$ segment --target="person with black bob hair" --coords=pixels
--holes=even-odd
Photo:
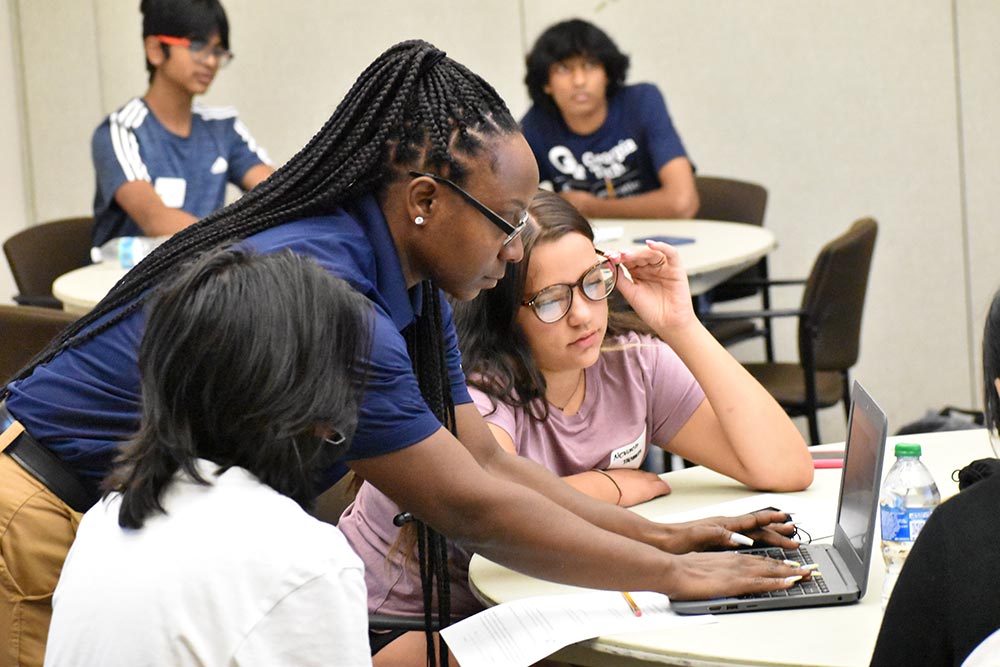
[[[205,253],[160,290],[152,302],[139,352],[143,412],[139,432],[122,452],[107,482],[104,498],[84,515],[55,593],[45,664],[50,666],[103,667],[143,664],[152,656],[174,665],[233,664],[370,665],[363,566],[336,527],[307,515],[320,474],[345,452],[356,427],[369,347],[371,303],[312,260],[286,251],[263,256],[225,247]]]
[[[0,392],[0,439],[11,442],[0,459],[0,530],[9,536],[0,557],[10,576],[0,579],[0,623],[29,624],[42,637],[47,627],[48,598],[73,537],[78,516],[95,502],[97,483],[107,473],[120,444],[133,436],[141,420],[137,350],[144,323],[142,307],[154,288],[194,254],[225,242],[237,242],[262,254],[288,249],[311,257],[367,297],[373,305],[372,344],[358,426],[344,461],[416,520],[427,628],[451,622],[444,534],[510,567],[544,578],[614,590],[654,590],[683,598],[788,588],[788,578],[807,574],[802,568],[734,553],[689,553],[735,547],[740,533],[770,545],[794,546],[785,512],[763,512],[667,526],[579,494],[537,464],[502,452],[470,399],[446,294],[464,301],[498,284],[508,263],[520,261],[528,206],[538,187],[538,171],[532,153],[505,103],[488,83],[426,41],[412,40],[390,47],[365,69],[318,133],[273,175],[236,202],[176,234],[130,271],[94,309],[63,332]],[[318,493],[335,483],[347,470],[342,463],[325,470]],[[653,252],[644,249],[621,258],[626,268],[649,262]],[[560,555],[574,553],[574,567],[565,568]],[[428,660],[436,660],[435,643],[427,642]],[[268,299],[269,294],[247,293],[247,299]],[[26,600],[25,589],[39,593]]]
[[[525,81],[533,104],[520,123],[538,164],[543,185],[561,195],[588,217],[623,218],[693,218],[699,207],[693,169],[658,87],[649,83],[624,85],[630,61],[605,32],[585,20],[571,19],[552,25],[540,35],[527,56]]]
[[[605,93],[608,98],[613,97],[624,86],[630,64],[630,57],[622,52],[606,33],[591,23],[578,19],[572,19],[552,25],[540,35],[526,58],[527,68],[525,82],[533,104],[551,114],[560,113],[560,109],[548,91],[551,68],[573,57],[587,55],[602,67],[607,79]]]
[[[958,472],[960,492],[934,509],[913,545],[887,604],[871,661],[872,667],[923,665],[952,665],[956,667],[989,667],[1000,664],[1000,585],[995,575],[1000,543],[1000,473],[1000,463],[995,459],[980,459]],[[1000,290],[993,296],[984,327],[982,347],[982,371],[985,422],[996,457],[1000,455]]]
[[[135,97],[105,118],[92,135],[91,147],[96,180],[92,245],[97,248],[114,238],[126,236],[168,236],[224,205],[227,182],[249,191],[273,172],[266,152],[257,144],[233,108],[207,107],[194,102],[194,97],[206,94],[218,71],[231,61],[229,21],[219,0],[141,0],[142,35],[149,86],[143,97]]]

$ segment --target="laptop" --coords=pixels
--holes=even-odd
[[[801,545],[797,551],[778,548],[752,548],[739,551],[818,565],[822,577],[813,576],[811,581],[801,581],[788,589],[738,597],[701,600],[671,601],[671,607],[678,614],[726,613],[852,603],[861,599],[866,592],[869,570],[873,556],[877,506],[887,431],[886,415],[860,384],[855,382],[852,391],[848,430],[833,544]]]

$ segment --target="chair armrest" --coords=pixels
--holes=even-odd
[[[770,319],[782,317],[801,317],[807,314],[805,310],[799,309],[781,309],[779,310],[733,311],[711,311],[699,314],[699,319],[703,322],[713,322],[728,321],[748,319]]]
[[[736,287],[761,287],[782,286],[803,285],[807,282],[806,279],[741,279],[737,281],[729,281],[724,284]]]

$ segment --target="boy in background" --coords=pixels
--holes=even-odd
[[[534,104],[521,121],[522,130],[534,154],[540,170],[540,178],[589,218],[693,218],[699,207],[693,169],[680,138],[673,125],[660,91],[651,83],[624,85],[630,60],[602,30],[584,20],[574,19],[555,24],[540,35],[528,56],[525,81]]]
[[[229,27],[225,12],[218,0],[142,0],[144,51],[150,84],[144,96],[134,98],[106,118],[92,137],[92,157],[96,174],[93,246],[97,247],[118,236],[165,236],[175,233],[223,205],[227,181],[248,191],[273,173],[265,151],[258,146],[232,108],[211,108],[193,104],[193,97],[206,93],[219,69],[229,63],[233,55],[229,48]]]

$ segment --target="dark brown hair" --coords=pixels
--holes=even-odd
[[[473,301],[454,303],[454,318],[463,358],[463,364],[469,384],[496,400],[525,409],[533,419],[543,420],[548,418],[548,405],[545,400],[546,382],[533,357],[525,335],[516,321],[516,315],[525,297],[524,290],[533,249],[539,245],[556,240],[570,234],[580,234],[593,242],[594,234],[589,222],[570,204],[554,193],[539,190],[528,209],[532,219],[523,234],[524,256],[520,263],[508,265],[504,276],[494,289],[482,292]],[[609,300],[609,317],[606,336],[618,336],[630,331],[652,334],[651,330],[615,292]]]

